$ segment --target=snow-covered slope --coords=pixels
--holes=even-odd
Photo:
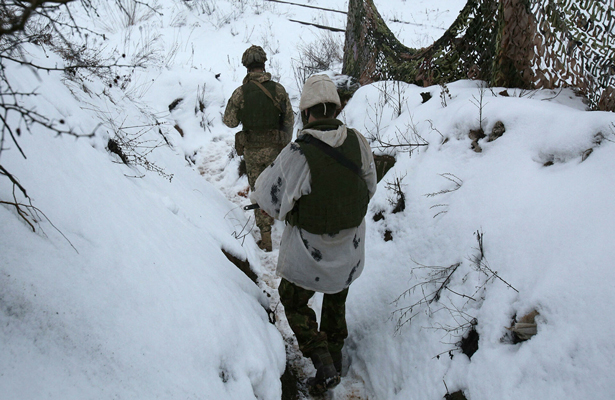
[[[468,132],[478,128],[480,90],[476,82],[466,81],[447,85],[452,97],[443,108],[438,87],[423,88],[401,85],[407,108],[401,116],[391,119],[395,107],[383,107],[383,136],[395,144],[400,132],[416,130],[430,145],[409,155],[397,151],[397,163],[383,181],[400,181],[406,200],[406,210],[392,215],[389,199],[397,200],[395,193],[382,187],[370,206],[373,213],[384,210],[385,219],[370,224],[369,251],[370,266],[351,291],[349,303],[360,302],[364,307],[350,307],[352,324],[351,343],[356,349],[353,364],[361,373],[375,398],[441,398],[446,391],[444,381],[451,393],[460,389],[471,399],[508,398],[610,398],[609,385],[614,364],[608,355],[614,346],[610,339],[615,319],[608,306],[615,301],[610,282],[614,277],[610,262],[615,255],[612,245],[615,214],[610,204],[615,188],[611,172],[614,158],[615,116],[611,113],[587,112],[571,91],[539,91],[520,98],[520,91],[508,90],[510,97],[498,95],[504,88],[483,91],[483,128],[488,135],[498,120],[504,123],[507,132],[495,141],[480,140],[481,154],[472,150]],[[347,122],[372,130],[380,83],[359,90],[348,107]],[[538,334],[529,341],[514,345],[505,339],[514,314],[520,317],[537,309]],[[456,344],[467,333],[473,319],[480,337],[478,350],[469,361]],[[452,273],[439,301],[416,306],[406,316],[393,312],[411,306],[425,297],[430,301],[448,274]],[[450,269],[430,284],[438,269],[459,263],[459,267],[453,274]],[[484,257],[479,270],[475,261],[480,254],[477,232],[481,235]],[[431,92],[433,98],[423,105],[420,92]],[[423,283],[414,291],[394,302],[406,289]],[[393,241],[383,242],[384,231],[392,230]],[[394,336],[390,333],[416,313]]]
[[[0,207],[2,248],[0,255],[0,305],[1,327],[0,386],[3,399],[88,398],[275,398],[280,394],[279,376],[285,369],[284,347],[279,332],[268,322],[266,296],[222,254],[221,249],[245,257],[248,253],[233,236],[237,219],[246,218],[186,161],[182,150],[163,145],[150,156],[173,180],[123,164],[106,150],[109,134],[104,126],[93,139],[56,138],[39,129],[18,139],[28,158],[24,160],[15,149],[3,152],[2,162],[20,180],[38,209],[40,225],[35,233],[7,206]],[[75,121],[87,130],[98,122],[62,85],[45,76],[40,83],[27,70],[19,72],[24,90],[34,81],[49,102],[39,101],[39,110],[53,115],[55,104],[69,123]],[[143,125],[138,109],[129,101],[123,101],[120,109],[106,108],[116,118],[125,118],[125,126]],[[160,140],[156,129],[144,135],[141,140]],[[3,180],[2,197],[10,200],[10,186]],[[89,107],[110,105],[95,97]]]
[[[343,35],[290,21],[297,20],[344,28],[344,14],[260,0],[175,1],[135,7],[135,18],[128,19],[110,2],[99,2],[99,19],[90,17],[76,6],[73,17],[105,35],[105,40],[83,37],[88,45],[129,64],[146,55],[147,68],[117,69],[117,82],[98,79],[66,80],[58,73],[34,74],[31,69],[10,64],[8,72],[20,91],[38,90],[40,97],[28,100],[41,112],[93,138],[54,137],[41,128],[17,138],[28,159],[13,146],[2,151],[0,161],[23,184],[39,211],[35,233],[8,204],[0,207],[0,399],[152,399],[280,399],[286,355],[297,357],[277,299],[274,269],[277,250],[265,256],[256,246],[252,218],[238,207],[246,202],[247,179],[238,175],[239,159],[232,154],[234,131],[220,123],[226,102],[244,76],[240,55],[251,43],[263,46],[269,55],[268,70],[286,87],[297,111],[306,48],[324,42],[343,43]],[[468,399],[609,398],[615,318],[612,268],[615,213],[612,208],[615,117],[613,113],[589,112],[571,90],[527,92],[501,88],[482,89],[478,81],[462,81],[449,84],[450,97],[438,86],[426,88],[389,82],[361,87],[340,117],[362,133],[396,145],[423,139],[430,144],[408,154],[407,147],[383,147],[374,141],[375,153],[396,155],[397,163],[381,182],[368,214],[367,262],[363,275],[351,286],[347,307],[350,336],[345,350],[349,368],[333,398],[350,399],[437,399],[461,389]],[[463,1],[375,1],[391,28],[409,47],[425,46],[453,21]],[[152,150],[147,157],[157,168],[128,167],[107,150],[108,141],[119,133]],[[537,336],[515,345],[507,339],[512,319],[535,309],[539,312]],[[482,126],[488,135],[499,120],[505,125],[505,134],[492,142],[480,139],[481,153],[472,150],[468,131]],[[221,249],[248,260],[261,279],[257,287],[224,256]],[[479,348],[470,359],[456,348],[475,319]],[[60,56],[28,44],[31,61],[49,66],[63,65]],[[427,297],[441,286],[450,266],[458,264],[437,301],[418,304],[405,317],[399,312]],[[391,213],[398,196],[391,188],[397,181],[405,197],[405,211]],[[0,200],[13,200],[13,186],[0,178]],[[345,10],[346,2],[314,0],[309,5]],[[275,327],[268,321],[268,306],[280,317]],[[328,73],[340,72],[340,64],[333,62]],[[432,99],[422,104],[422,92],[431,92]],[[277,242],[284,224],[273,227]],[[476,233],[482,238],[482,260]],[[383,91],[394,95],[385,102]]]

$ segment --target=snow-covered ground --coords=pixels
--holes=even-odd
[[[252,44],[262,45],[269,55],[268,70],[286,87],[297,111],[305,49],[327,41],[343,46],[343,33],[324,31],[291,20],[344,28],[345,14],[259,0],[175,0],[137,6],[132,23],[110,2],[100,2],[96,19],[75,7],[73,16],[90,29],[105,33],[105,40],[83,36],[81,40],[129,64],[146,54],[148,68],[119,69],[116,83],[91,76],[79,82],[64,79],[60,72],[40,73],[7,62],[8,73],[19,91],[38,90],[40,97],[25,101],[80,133],[96,132],[94,138],[55,137],[39,127],[17,138],[27,160],[11,142],[5,140],[0,163],[21,181],[38,210],[35,233],[8,204],[0,206],[0,399],[280,399],[287,356],[305,374],[313,373],[310,362],[300,359],[277,299],[276,252],[265,254],[256,247],[257,232],[250,213],[245,212],[247,179],[238,175],[239,159],[232,154],[234,131],[220,122],[226,102],[245,74],[240,55]],[[438,399],[461,389],[468,399],[611,399],[615,323],[614,260],[615,113],[589,112],[572,91],[524,91],[483,87],[478,81],[459,81],[446,86],[423,87],[385,81],[358,89],[340,118],[364,134],[395,145],[415,141],[429,144],[408,153],[408,147],[373,145],[375,153],[396,155],[397,163],[382,180],[367,215],[367,258],[364,273],[351,287],[346,310],[350,334],[345,349],[347,372],[332,396],[337,399]],[[392,30],[409,47],[427,46],[454,20],[464,1],[375,1]],[[157,147],[146,157],[159,168],[158,172],[125,165],[105,148],[117,131],[143,145]],[[514,317],[537,309],[538,334],[526,342],[510,344],[508,329]],[[505,135],[493,141],[479,140],[483,152],[474,152],[468,132],[481,126],[488,135],[499,120],[505,125]],[[479,335],[478,350],[470,359],[456,345],[473,322]],[[48,49],[27,45],[32,62],[48,66],[62,65],[62,59]],[[226,259],[222,250],[249,261],[260,279],[258,287]],[[347,2],[314,0],[303,4],[346,11]],[[13,200],[13,185],[0,178],[0,201]],[[405,210],[393,214],[397,183],[405,197]],[[278,248],[283,222],[274,227],[274,246]],[[441,286],[445,287],[437,301],[424,302]],[[278,315],[276,325],[270,324],[267,309]],[[329,74],[341,71],[339,62],[331,64]],[[422,92],[429,92],[433,98],[422,104]]]

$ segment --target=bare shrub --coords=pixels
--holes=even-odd
[[[36,105],[38,91],[23,92],[18,89],[17,78],[12,75],[11,68],[18,64],[36,73],[42,72],[63,74],[64,81],[72,85],[71,91],[75,94],[79,91],[88,93],[86,82],[99,79],[111,86],[126,86],[130,81],[130,73],[119,73],[117,69],[125,67],[134,68],[140,64],[125,64],[126,54],[119,55],[115,53],[105,56],[104,34],[79,24],[73,19],[70,7],[81,7],[94,18],[98,15],[97,4],[90,0],[44,0],[30,1],[9,0],[0,2],[0,154],[14,148],[26,159],[26,153],[19,143],[19,137],[24,131],[32,133],[34,127],[41,127],[57,135],[68,135],[76,137],[91,137],[95,133],[75,131],[68,120],[53,118],[38,111]],[[0,164],[0,177],[7,179],[13,186],[13,200],[0,199],[1,204],[12,206],[18,215],[34,230],[44,213],[31,204],[25,187],[19,184],[19,180]],[[116,0],[114,4],[120,8],[119,13],[125,13],[125,23],[135,23],[143,15],[145,19],[150,12],[156,12],[155,8],[138,0]],[[52,52],[60,56],[64,62],[64,66],[52,67],[36,64],[25,49],[26,44],[37,46],[46,52]],[[120,137],[119,145],[134,144],[134,150],[139,147],[130,139]],[[148,60],[144,53],[136,59],[139,63]],[[133,163],[139,163],[138,155],[133,155]],[[141,160],[146,169],[152,166]],[[129,161],[132,153],[128,152]],[[149,41],[143,37],[143,42]]]
[[[391,181],[386,183],[386,189],[392,193],[392,196],[387,199],[390,205],[393,207],[392,214],[404,211],[406,206],[406,198],[402,186],[402,182],[406,175],[405,175],[401,177],[396,177]]]
[[[483,128],[485,120],[484,115],[484,107],[489,103],[485,101],[485,95],[487,87],[485,83],[481,82],[479,86],[478,98],[476,95],[472,95],[473,100],[469,100],[478,110],[479,114],[478,119],[479,127],[479,131],[484,134],[484,128]]]
[[[315,41],[310,43],[304,43],[298,46],[299,53],[298,58],[291,61],[297,86],[300,91],[308,77],[317,73],[330,70],[337,64],[341,63],[343,59],[343,44],[340,36],[332,32],[328,31],[324,33],[321,33]]]
[[[447,97],[449,99],[448,100],[452,100],[452,97],[449,90],[448,86],[444,83],[439,83],[440,89],[440,94],[441,104],[443,108],[447,107]]]
[[[480,230],[475,233],[477,239],[478,247],[474,249],[474,254],[468,257],[469,263],[457,262],[448,266],[426,266],[413,261],[417,266],[412,269],[411,275],[418,281],[395,299],[392,304],[396,307],[392,314],[396,321],[396,333],[411,322],[420,314],[425,313],[430,319],[437,313],[442,313],[448,317],[441,318],[439,322],[432,322],[428,328],[443,331],[455,340],[450,343],[458,347],[454,349],[445,351],[452,357],[452,351],[463,351],[463,341],[454,339],[460,339],[472,331],[477,323],[476,318],[471,314],[471,310],[480,306],[485,297],[485,292],[489,284],[498,280],[514,291],[519,292],[490,267],[486,259],[483,238],[483,234]],[[462,286],[471,275],[475,275],[477,283],[474,287]],[[411,304],[402,304],[409,298]],[[455,275],[458,279],[454,280]]]
[[[215,0],[183,0],[183,4],[187,7],[192,11],[196,11],[201,14],[206,14],[204,15],[211,16],[216,10]]]
[[[207,99],[207,85],[203,84],[202,89],[200,84],[197,89],[197,97],[194,111],[196,116],[201,118],[200,125],[203,129],[207,129],[210,133],[213,126],[214,118],[210,116],[208,110],[209,102]]]
[[[426,197],[433,197],[453,192],[461,188],[463,181],[452,173],[444,173],[439,175],[445,179],[453,183],[454,186],[451,188],[443,189],[437,192],[425,194]],[[436,204],[432,206],[431,205],[430,209],[436,209],[440,210],[432,217],[434,218],[449,211],[445,208],[449,206],[446,204]]]
[[[95,21],[100,24],[105,31],[114,33],[132,26],[135,26],[150,19],[156,15],[162,15],[160,11],[160,6],[156,0],[147,2],[138,0],[116,0],[112,1],[102,2],[96,7],[91,7],[93,16],[99,17],[97,7],[104,9],[105,18],[99,18]]]
[[[390,150],[396,152],[406,152],[410,154],[422,147],[430,145],[421,135],[417,125],[414,121],[412,115],[410,115],[410,121],[406,123],[403,127],[397,126],[395,128],[394,137],[390,138],[385,138],[383,134],[387,127],[383,128],[381,126],[383,115],[383,110],[384,104],[382,101],[378,103],[370,106],[374,112],[374,118],[368,117],[374,126],[375,130],[366,129],[367,132],[371,132],[367,137],[370,141],[373,147],[382,150]]]
[[[388,104],[392,106],[394,113],[393,117],[398,117],[402,114],[403,110],[403,106],[408,102],[405,96],[406,88],[405,84],[399,81],[384,81],[382,86],[377,86],[380,93],[380,97],[386,106]]]
[[[146,135],[149,131],[160,127],[158,122],[148,126],[115,126],[114,135],[108,140],[107,149],[112,153],[116,154],[124,164],[131,166],[139,166],[143,168],[147,171],[154,172],[172,182],[173,174],[166,173],[164,169],[152,162],[148,157],[155,149],[169,144],[161,129],[159,132],[163,139],[159,140],[148,139]],[[132,176],[133,177],[143,177],[143,175]]]

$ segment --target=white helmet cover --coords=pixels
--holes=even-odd
[[[314,75],[307,79],[303,87],[299,107],[300,111],[303,111],[315,105],[323,103],[334,103],[339,107],[341,107],[341,103],[335,83],[326,75]]]

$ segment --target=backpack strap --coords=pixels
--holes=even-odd
[[[338,162],[343,166],[349,169],[354,173],[360,177],[362,177],[361,170],[356,164],[351,161],[341,153],[319,139],[312,136],[313,135],[305,134],[296,139],[296,142],[302,142],[314,145],[316,147],[329,156],[334,159]]]
[[[253,83],[256,85],[263,91],[265,95],[271,99],[275,107],[282,113],[283,113],[283,111],[281,107],[277,101],[276,101],[272,95],[261,83],[254,80],[249,81]]]

